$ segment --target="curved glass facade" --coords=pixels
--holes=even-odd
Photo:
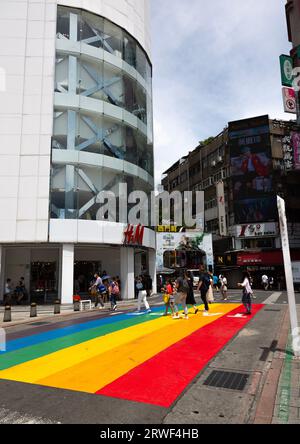
[[[120,181],[128,184],[128,191],[139,190],[149,193],[153,187],[153,131],[152,108],[152,68],[142,47],[128,33],[105,18],[77,9],[58,6],[55,90],[55,106],[52,148],[51,203],[51,218],[63,218],[96,219],[98,210],[97,197],[100,191],[114,191],[117,196],[117,186]]]

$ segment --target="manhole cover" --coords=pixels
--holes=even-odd
[[[278,309],[265,309],[266,312],[279,312],[282,310]]]
[[[214,387],[223,388],[233,390],[237,390],[241,391],[244,390],[250,376],[249,374],[244,374],[231,372],[217,371],[213,371],[206,380],[203,385]]]
[[[34,323],[29,324],[32,326],[38,326],[47,325],[50,323],[46,322],[36,322]]]

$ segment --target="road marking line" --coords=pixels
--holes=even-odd
[[[282,294],[282,292],[273,292],[271,296],[266,299],[262,304],[266,305],[275,304],[279,298]]]

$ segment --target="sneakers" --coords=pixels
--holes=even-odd
[[[175,315],[171,318],[176,319],[180,319],[179,315]]]
[[[146,312],[147,314],[152,312],[151,308],[150,310],[149,308]]]
[[[117,308],[117,305],[114,305],[112,309],[114,312]]]
[[[205,310],[203,314],[203,316],[208,316],[209,314],[209,312]]]

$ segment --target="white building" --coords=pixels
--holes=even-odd
[[[64,304],[72,302],[74,280],[83,274],[82,291],[87,290],[89,277],[96,271],[106,272],[112,276],[120,275],[123,298],[134,298],[134,275],[147,270],[152,277],[155,289],[155,232],[146,228],[142,244],[136,248],[123,246],[124,232],[127,225],[120,215],[116,223],[98,220],[97,215],[100,205],[96,199],[101,190],[117,192],[120,181],[128,184],[128,192],[136,189],[150,192],[153,187],[152,70],[150,59],[149,0],[1,0],[0,5],[0,276],[1,300],[6,279],[10,278],[16,284],[23,275],[32,300],[50,301],[59,297]]]

